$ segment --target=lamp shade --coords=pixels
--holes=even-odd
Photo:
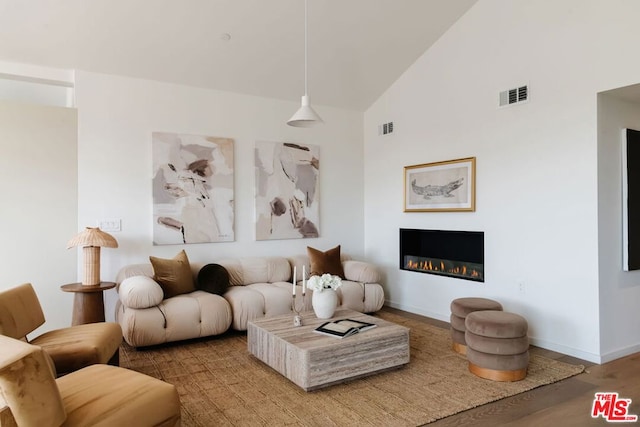
[[[324,123],[320,116],[316,113],[310,105],[309,98],[307,95],[303,95],[301,99],[301,106],[295,114],[288,120],[287,124],[291,126],[298,127],[310,127],[317,123]]]
[[[71,239],[67,244],[67,249],[78,246],[91,246],[102,247],[117,248],[118,244],[115,238],[109,234],[101,230],[97,227],[86,227],[84,231],[81,232]]]

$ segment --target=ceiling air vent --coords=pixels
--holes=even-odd
[[[499,93],[499,106],[507,106],[520,103],[526,102],[528,99],[528,86],[525,85],[517,88],[511,89]]]

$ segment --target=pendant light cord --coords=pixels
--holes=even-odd
[[[308,25],[307,21],[308,9],[307,0],[305,0],[305,19],[304,23],[305,27],[304,40],[305,45],[304,48],[305,54],[304,59],[305,57],[304,80],[304,86],[305,84],[304,91],[306,97],[308,94],[307,90],[308,90],[307,86],[308,74],[308,55],[307,50],[308,38],[307,31]]]

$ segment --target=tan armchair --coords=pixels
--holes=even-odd
[[[118,323],[107,323],[103,322],[74,326],[50,331],[32,339],[30,343],[41,347],[47,352],[53,361],[58,374],[69,373],[89,365],[101,363],[107,363],[118,366],[119,362],[119,347],[122,341],[122,331]],[[13,338],[28,341],[26,336],[45,322],[44,315],[36,294],[31,284],[25,284],[0,292],[0,334]]]
[[[180,400],[175,386],[149,376],[123,368],[100,364],[90,366],[56,379],[47,360],[47,354],[39,347],[0,334],[0,412],[4,421],[13,419],[18,426],[32,427],[78,426],[176,426],[180,424]],[[11,418],[7,413],[7,406],[10,410]]]

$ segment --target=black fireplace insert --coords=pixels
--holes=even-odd
[[[429,230],[417,229],[400,229],[400,256],[399,263],[400,269],[404,270],[445,276],[480,282],[484,282],[484,232],[470,231]]]

